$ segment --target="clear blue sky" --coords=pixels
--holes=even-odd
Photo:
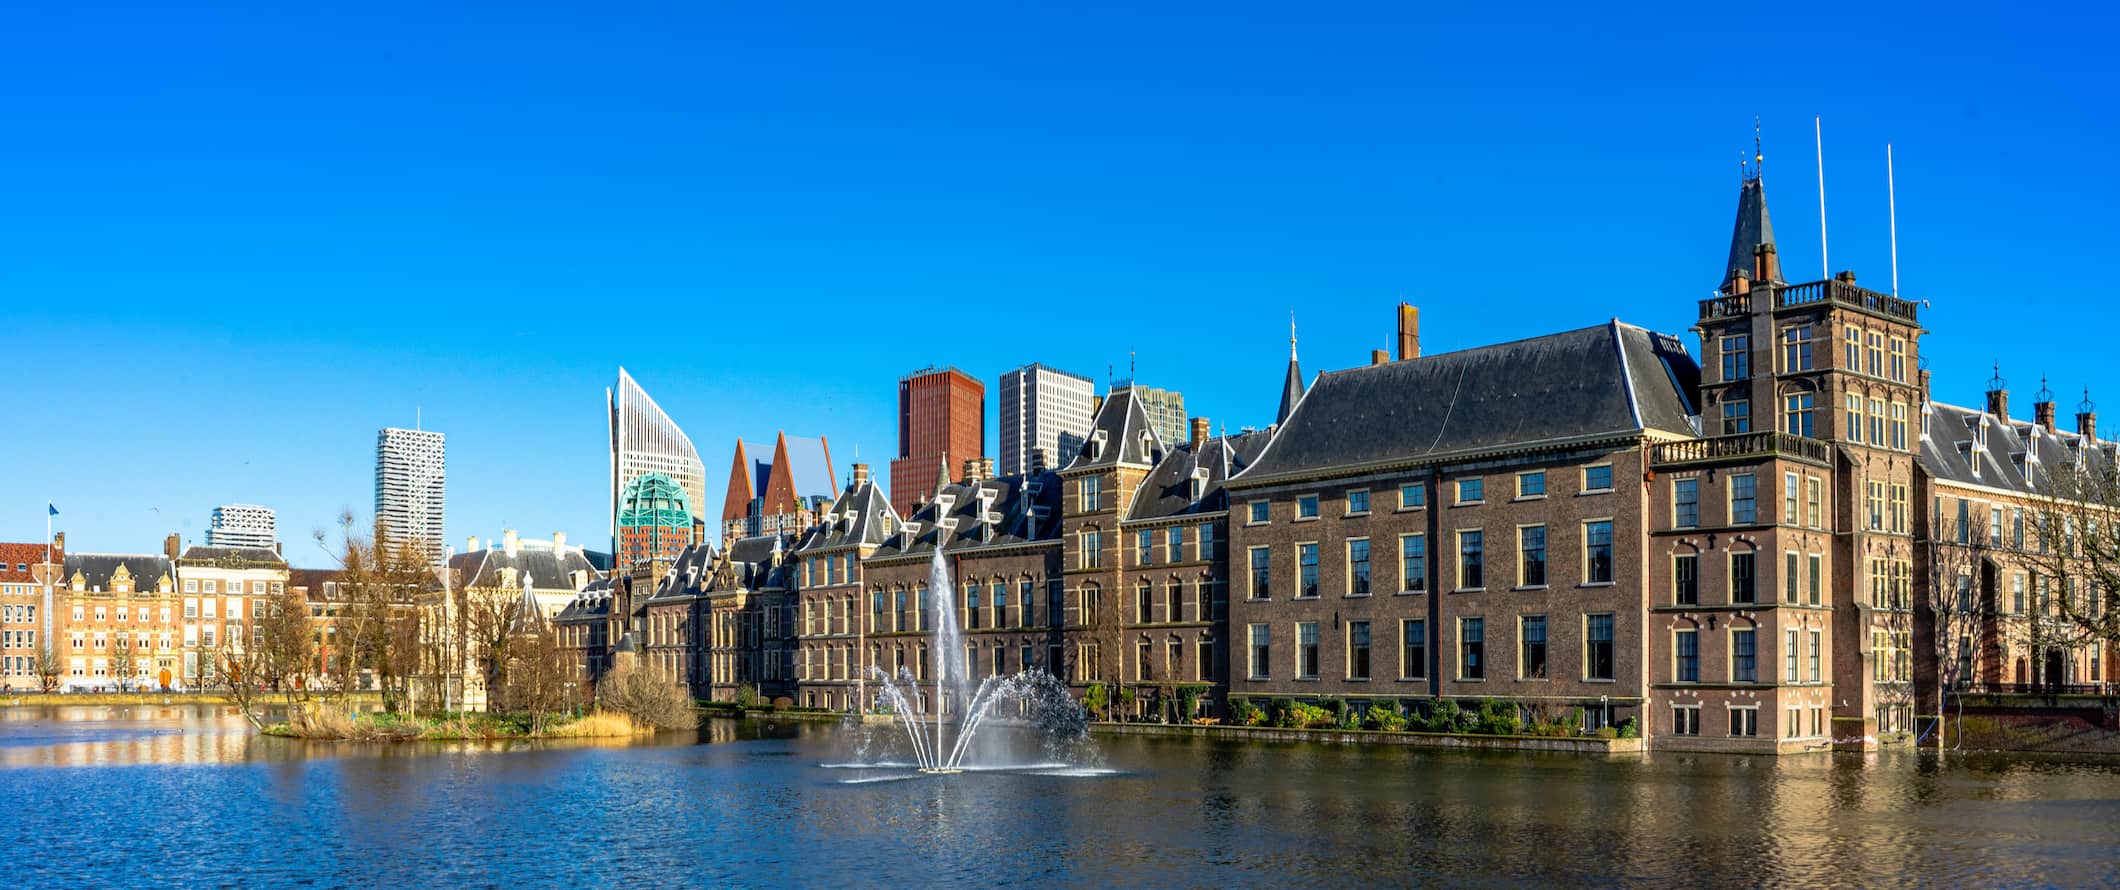
[[[0,49],[7,132],[0,140],[0,324],[11,397],[0,449],[0,540],[38,540],[49,498],[75,550],[153,550],[170,530],[198,540],[219,502],[272,505],[297,564],[321,563],[307,536],[345,507],[369,512],[375,429],[424,421],[449,435],[449,538],[520,531],[606,540],[604,391],[623,362],[695,438],[717,487],[736,436],[829,435],[842,477],[856,453],[881,467],[894,447],[895,377],[927,363],[953,363],[985,379],[1034,359],[1102,378],[1136,349],[1143,382],[1182,389],[1193,412],[1234,426],[1270,422],[1295,308],[1306,372],[1358,364],[1387,341],[1397,299],[1421,305],[1426,348],[1440,351],[1620,319],[1682,335],[1719,275],[1754,114],[1764,122],[1770,204],[1791,278],[1816,278],[1819,265],[1811,122],[1824,116],[1832,266],[1888,288],[1884,143],[1896,143],[1902,294],[1932,301],[1925,344],[1940,399],[1972,403],[1998,357],[2022,405],[2048,372],[2068,414],[2086,382],[2120,419],[2104,274],[2118,268],[2112,6],[2033,12],[1993,6],[1693,4],[1629,15],[1572,4],[1497,13],[1315,5],[976,4],[960,7],[510,3],[452,12],[373,3],[339,14],[294,5],[36,4],[11,9]]]

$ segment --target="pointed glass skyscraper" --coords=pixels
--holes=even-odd
[[[615,386],[607,391],[611,455],[610,513],[615,547],[621,498],[627,484],[647,473],[662,473],[682,486],[695,522],[704,497],[704,469],[697,450],[682,430],[668,417],[622,366]]]

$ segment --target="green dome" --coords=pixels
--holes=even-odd
[[[656,527],[680,529],[691,529],[692,521],[686,494],[681,485],[669,476],[659,473],[648,473],[635,478],[626,485],[621,496],[618,525],[622,527]]]

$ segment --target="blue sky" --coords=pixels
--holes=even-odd
[[[897,375],[934,362],[986,378],[1035,359],[1103,379],[1135,352],[1142,381],[1184,390],[1191,410],[1234,427],[1271,421],[1294,309],[1306,372],[1353,365],[1388,342],[1396,300],[1418,303],[1430,352],[1621,319],[1682,335],[1719,275],[1754,115],[1763,121],[1769,201],[1790,278],[1819,277],[1812,115],[1823,115],[1832,266],[1889,288],[1884,143],[1896,144],[1902,295],[1933,302],[1924,317],[1939,399],[1972,403],[1998,358],[2024,410],[2044,371],[2069,414],[2086,383],[2120,416],[2120,389],[2103,348],[2113,315],[2099,275],[2118,267],[2110,6],[2045,9],[1694,4],[1619,14],[1572,4],[1495,12],[1379,6],[994,4],[941,7],[515,3],[444,10],[381,3],[341,12],[276,5],[49,4],[12,10],[0,46],[8,135],[0,140],[0,322],[13,397],[0,455],[0,540],[37,540],[49,498],[75,550],[153,550],[170,530],[199,540],[217,503],[272,505],[296,563],[321,564],[308,531],[371,505],[374,431],[415,420],[449,434],[449,538],[512,529],[600,542],[606,533],[604,389],[624,363],[695,438],[717,487],[735,438],[827,434],[840,465],[891,458]]]

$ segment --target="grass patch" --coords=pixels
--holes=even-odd
[[[528,714],[444,713],[412,717],[388,712],[347,714],[334,708],[311,707],[292,713],[290,721],[268,725],[262,730],[266,735],[315,740],[342,740],[379,742],[497,740],[552,738],[594,738],[627,737],[655,731],[638,725],[621,713],[598,711],[577,718],[551,717],[541,732],[535,730]]]

